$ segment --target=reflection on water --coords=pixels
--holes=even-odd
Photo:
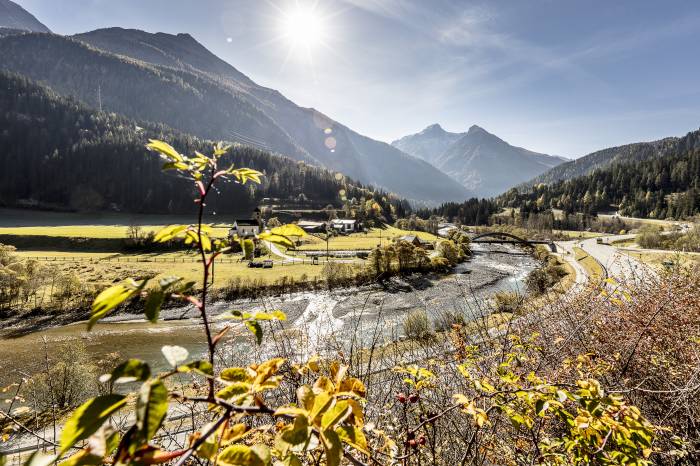
[[[328,338],[333,338],[336,344],[358,339],[374,338],[381,321],[381,333],[386,340],[401,335],[404,316],[413,309],[422,308],[436,321],[444,311],[456,311],[467,317],[483,311],[484,301],[496,291],[523,291],[525,277],[536,265],[534,259],[513,249],[501,248],[499,253],[486,253],[482,245],[475,245],[475,255],[472,260],[457,267],[454,274],[439,280],[416,279],[408,286],[397,290],[380,288],[343,290],[335,292],[306,292],[283,298],[270,298],[257,302],[235,303],[237,307],[252,310],[280,308],[288,314],[287,328],[294,328],[307,335],[295,348],[301,357],[318,351]],[[90,353],[97,358],[116,352],[123,358],[138,358],[147,361],[156,370],[163,370],[166,364],[160,350],[163,345],[174,344],[188,348],[193,359],[202,356],[206,350],[205,336],[195,313],[190,311],[188,320],[163,321],[157,324],[140,321],[100,323],[88,334],[84,322],[37,332],[17,338],[0,340],[0,387],[20,379],[17,367],[28,373],[36,371],[44,359],[44,344],[49,354],[56,344],[74,339],[82,340]],[[235,353],[245,350],[237,343],[228,342],[228,351]],[[231,302],[212,306],[213,313],[231,308]],[[214,327],[223,328],[224,322],[215,322]]]

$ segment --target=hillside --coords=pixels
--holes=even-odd
[[[498,201],[505,207],[515,207],[531,211],[558,208],[568,213],[581,212],[592,214],[605,211],[618,210],[620,214],[635,217],[668,218],[686,218],[700,213],[700,130],[696,130],[681,138],[671,138],[655,143],[644,143],[625,147],[638,149],[625,152],[626,156],[609,163],[603,168],[599,168],[586,175],[547,184],[539,184],[524,190],[513,189],[499,197]],[[607,149],[608,154],[620,153],[619,148]]]
[[[454,133],[448,132],[438,125],[432,125],[419,133],[407,136],[391,143],[396,147],[406,152],[426,160],[458,181],[468,189],[480,196],[487,197],[494,196],[563,162],[565,159],[535,152],[513,146],[474,124],[467,133]]]
[[[413,200],[433,202],[468,197],[466,190],[437,169],[386,144],[362,136],[316,111],[299,107],[275,91],[261,87],[231,66],[211,53],[189,35],[150,34],[140,31],[113,28],[80,35],[74,38],[37,34],[0,38],[1,68],[23,74],[47,84],[60,94],[73,96],[91,106],[117,112],[136,119],[164,123],[174,128],[203,138],[233,140],[335,170],[364,183],[376,185]]]
[[[0,0],[0,29],[6,29],[20,31],[39,32],[50,33],[50,29],[43,24],[38,20],[34,16],[19,5],[9,0]]]
[[[151,138],[165,139],[183,152],[210,151],[211,143],[173,130],[163,125],[137,122],[115,114],[94,111],[73,100],[61,97],[49,89],[35,84],[23,77],[0,72],[0,128],[0,154],[0,205],[8,206],[27,205],[60,209],[89,210],[107,209],[143,213],[188,213],[195,207],[192,201],[193,183],[189,180],[163,175],[160,169],[162,163],[158,157],[147,153],[143,145]],[[348,199],[364,200],[373,197],[381,206],[383,212],[390,213],[389,200],[381,193],[373,193],[346,179],[337,179],[334,173],[283,157],[274,156],[253,148],[238,146],[221,163],[258,169],[266,174],[261,185],[250,189],[234,183],[226,184],[211,206],[219,212],[249,212],[265,197],[287,199],[296,198],[301,194],[323,206],[329,204],[342,205],[342,189]]]
[[[595,170],[605,168],[615,163],[641,161],[673,153],[677,148],[679,138],[670,137],[658,141],[635,143],[600,150],[574,160],[563,163],[547,171],[523,184],[523,187],[529,187],[541,183],[552,183],[589,174]]]

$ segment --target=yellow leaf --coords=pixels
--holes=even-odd
[[[164,156],[171,159],[176,162],[181,162],[184,160],[183,156],[176,151],[173,147],[163,141],[155,140],[150,139],[146,147],[151,150],[157,151]]]
[[[302,237],[308,235],[302,228],[295,224],[286,224],[281,226],[277,227],[271,229],[271,233],[282,236],[297,236]]]

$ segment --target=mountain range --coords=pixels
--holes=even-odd
[[[419,133],[406,136],[392,143],[394,147],[428,162],[449,175],[478,196],[487,197],[498,195],[513,186],[526,181],[568,160],[561,157],[538,153],[511,145],[480,127],[475,125],[471,126],[467,132],[459,133],[448,132],[438,124],[433,124]]]
[[[0,0],[0,29],[28,32],[42,32],[47,33],[51,32],[49,28],[36,19],[33,15],[17,4],[9,0]],[[1,30],[0,35],[4,35]]]
[[[0,71],[0,206],[87,211],[111,210],[146,213],[191,213],[197,207],[192,201],[194,187],[191,179],[160,171],[163,161],[154,154],[147,153],[143,144],[151,138],[166,140],[183,153],[191,154],[195,151],[210,153],[212,143],[174,130],[164,125],[132,120],[112,112],[99,112],[72,99],[63,97],[25,77]],[[306,206],[343,205],[346,199],[355,207],[357,215],[374,215],[389,221],[404,211],[405,202],[381,192],[369,189],[346,177],[337,177],[336,173],[264,151],[236,144],[219,162],[223,166],[249,167],[265,173],[260,184],[246,186],[236,183],[225,183],[219,186],[219,195],[212,198],[209,205],[215,213],[225,214],[250,212],[266,198],[278,199],[284,202],[304,202]],[[364,209],[369,199],[380,208]]]
[[[20,34],[0,38],[0,69],[18,73],[49,86],[61,95],[73,97],[92,107],[119,113],[134,119],[165,123],[175,129],[204,138],[235,141],[330,169],[367,184],[380,187],[414,201],[432,203],[468,197],[471,193],[460,184],[434,167],[387,144],[361,135],[317,110],[298,106],[277,91],[260,86],[229,64],[218,58],[188,34],[175,35],[117,28],[109,28],[69,37],[50,34]]]

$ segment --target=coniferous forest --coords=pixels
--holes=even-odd
[[[618,211],[623,215],[634,217],[667,218],[686,218],[700,213],[700,130],[689,133],[679,139],[675,151],[666,155],[641,161],[627,161],[614,164],[607,168],[597,170],[587,175],[549,184],[539,184],[525,191],[512,189],[498,198],[499,204],[504,207],[516,207],[535,212],[556,208],[570,214],[577,212],[594,215],[600,212]]]
[[[172,176],[164,177],[161,172],[162,160],[144,150],[144,143],[151,138],[164,139],[182,151],[190,153],[196,150],[207,153],[212,143],[173,130],[165,125],[137,122],[116,114],[94,111],[73,100],[59,96],[49,89],[35,84],[27,78],[0,72],[0,152],[4,155],[0,160],[0,205],[11,206],[26,205],[63,210],[114,210],[149,213],[187,213],[193,208],[189,190],[194,189],[191,181]],[[391,221],[394,211],[402,212],[406,204],[384,193],[368,189],[333,172],[255,149],[236,145],[224,158],[224,163],[254,168],[266,174],[261,185],[250,187],[231,183],[224,186],[220,195],[214,200],[216,209],[222,212],[249,212],[266,197],[286,201],[313,201],[316,205],[341,207],[348,202],[362,208],[368,204],[372,206],[373,214]]]

